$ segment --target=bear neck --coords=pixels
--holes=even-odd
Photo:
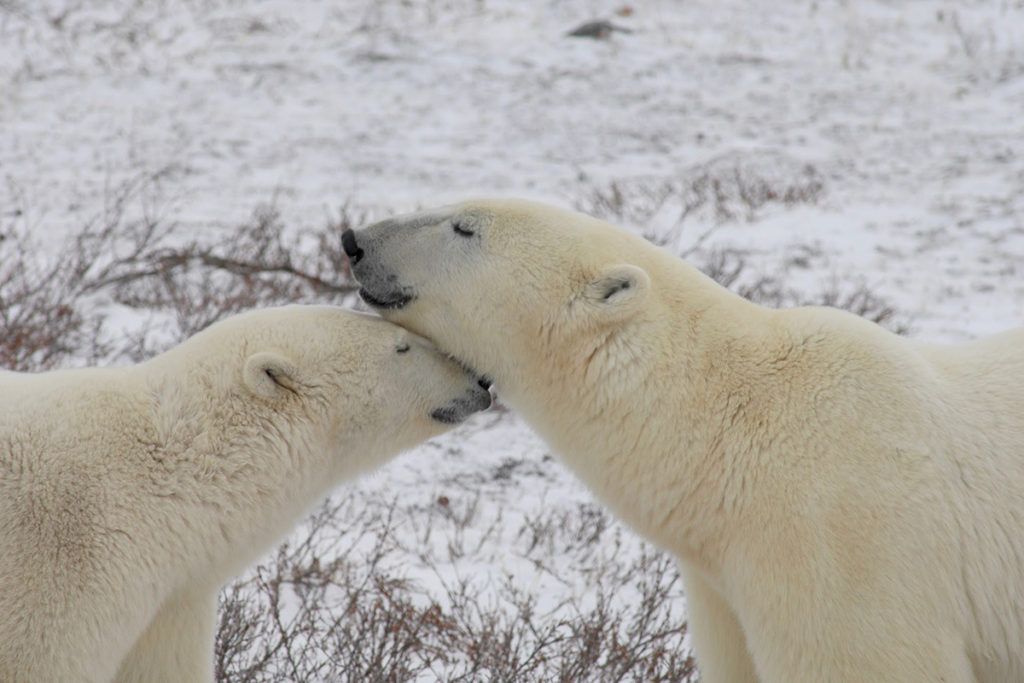
[[[166,515],[154,515],[163,527],[175,527],[175,534],[160,533],[160,537],[174,539],[174,544],[163,549],[178,560],[168,560],[168,565],[185,567],[185,575],[225,580],[254,560],[253,549],[261,549],[282,536],[332,482],[314,476],[318,466],[313,461],[292,457],[299,449],[288,448],[287,431],[275,434],[282,443],[264,437],[265,427],[259,420],[239,420],[238,402],[251,402],[251,397],[214,381],[220,375],[202,367],[175,368],[175,375],[168,380],[161,363],[149,362],[146,380],[147,392],[153,406],[153,420],[146,434],[141,436],[161,458],[147,462],[149,475],[142,481],[140,493],[146,501],[167,501]],[[180,393],[181,373],[188,373],[193,379],[190,392]]]
[[[743,513],[738,489],[750,484],[743,466],[751,454],[736,450],[757,449],[755,426],[746,425],[742,406],[769,389],[761,384],[762,356],[769,359],[779,345],[771,311],[744,300],[688,266],[681,273],[676,259],[672,270],[663,273],[648,267],[657,277],[649,312],[622,327],[580,339],[553,339],[551,345],[516,361],[535,366],[521,373],[506,398],[605,502],[638,531],[685,559],[714,572],[720,563],[731,524]],[[740,465],[728,469],[720,464],[723,458],[735,459]]]

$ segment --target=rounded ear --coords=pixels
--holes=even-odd
[[[584,291],[584,300],[601,316],[611,321],[621,321],[638,312],[650,290],[651,284],[648,274],[640,267],[629,264],[619,264],[605,267],[596,277],[586,284]]]
[[[259,352],[252,355],[246,360],[243,371],[243,380],[248,389],[257,395],[270,399],[278,397],[284,391],[296,393],[300,384],[297,378],[298,368],[291,360],[277,353],[269,352]]]

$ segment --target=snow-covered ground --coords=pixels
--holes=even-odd
[[[521,196],[592,210],[700,258],[716,253],[738,254],[745,266],[737,285],[773,276],[807,301],[863,286],[892,305],[915,337],[953,342],[1024,323],[1024,5],[1018,0],[809,1],[777,3],[706,0],[446,0],[442,1],[270,0],[0,0],[0,231],[27,229],[53,248],[106,206],[114,189],[146,172],[160,177],[131,210],[158,214],[196,236],[226,231],[248,218],[256,204],[273,203],[292,232],[320,228],[348,203],[375,217],[479,194]],[[357,484],[369,498],[395,498],[433,520],[441,496],[452,503],[480,496],[473,523],[487,550],[447,559],[444,572],[499,582],[508,574],[550,607],[574,591],[586,594],[584,567],[541,568],[516,535],[530,519],[553,510],[579,511],[594,501],[513,414],[487,413]],[[627,29],[602,40],[565,37],[578,23],[604,17]],[[440,578],[410,556],[407,571],[426,583]],[[618,530],[633,552],[642,547],[627,531]]]
[[[715,237],[765,251],[761,264],[770,269],[792,245],[812,245],[822,253],[814,267],[829,277],[864,276],[880,294],[893,296],[924,335],[959,338],[1021,321],[1024,278],[1014,277],[1022,251],[1024,112],[1024,11],[1018,2],[786,2],[632,2],[628,18],[613,15],[620,4],[593,0],[401,2],[226,0],[99,2],[5,0],[0,6],[0,154],[3,216],[22,209],[21,219],[42,232],[72,227],[103,201],[105,189],[143,170],[167,169],[162,210],[205,231],[243,219],[255,202],[275,200],[290,226],[319,225],[345,200],[393,212],[477,194],[523,195],[573,205],[588,186],[676,179],[695,165],[725,154],[756,157],[771,153],[815,168],[824,176],[824,197],[816,206],[726,225]],[[632,30],[605,41],[565,38],[566,30],[594,17],[609,17]]]

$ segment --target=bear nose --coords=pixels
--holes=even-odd
[[[357,246],[353,229],[346,229],[342,234],[342,244],[344,252],[350,259],[352,266],[356,265],[363,256],[365,252]]]

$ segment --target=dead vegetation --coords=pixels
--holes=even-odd
[[[509,575],[495,587],[459,573],[450,551],[478,520],[472,514],[452,515],[434,531],[448,542],[407,547],[409,536],[396,531],[425,513],[393,500],[377,504],[357,494],[323,506],[309,519],[298,544],[283,544],[274,556],[222,592],[216,651],[218,681],[395,681],[418,680],[469,681],[695,681],[695,666],[685,644],[686,622],[676,608],[681,585],[673,560],[648,548],[631,558],[615,553],[591,557],[595,544],[614,542],[613,522],[596,508],[579,518],[553,513],[549,519],[524,521],[517,531],[492,524],[482,532],[488,547],[507,542],[520,557],[537,560],[537,574],[550,574],[551,551],[556,547],[575,561],[592,564],[579,586],[557,605],[544,606]],[[407,576],[409,557],[417,558],[418,570],[436,577],[432,590]],[[578,523],[589,518],[608,532],[578,537]],[[477,562],[487,558],[487,551],[479,545],[466,555]],[[623,591],[637,595],[628,605],[620,598]]]
[[[771,206],[790,207],[797,204],[814,204],[825,194],[824,177],[813,164],[804,163],[778,152],[763,151],[725,153],[685,169],[674,178],[620,180],[589,189],[578,204],[582,211],[620,223],[644,227],[660,216],[666,216],[670,224],[667,229],[644,234],[652,241],[664,246],[675,240],[684,227],[695,224],[712,227],[727,221],[754,221]],[[691,240],[688,245],[691,249],[697,245]]]
[[[215,238],[203,240],[184,236],[179,226],[148,211],[146,199],[161,173],[140,176],[113,191],[102,214],[88,221],[55,256],[36,242],[31,230],[13,221],[0,229],[0,365],[15,370],[45,370],[71,363],[95,364],[125,358],[136,362],[188,337],[225,316],[255,307],[295,302],[344,302],[356,289],[339,239],[342,230],[365,222],[366,215],[342,205],[334,222],[300,237],[289,237],[273,202],[255,207],[249,220],[233,228],[214,231]],[[128,339],[112,339],[105,328],[112,305],[170,321],[159,330],[153,323],[134,330]]]
[[[640,230],[648,240],[678,254],[722,285],[759,304],[777,308],[811,305],[830,306],[847,310],[882,325],[899,334],[908,333],[909,323],[863,281],[841,281],[836,277],[826,286],[808,290],[791,285],[793,271],[807,268],[807,260],[821,251],[810,245],[795,245],[793,254],[779,253],[776,259],[782,263],[774,274],[757,271],[749,265],[751,253],[740,245],[714,243],[717,229],[726,222],[756,223],[767,211],[817,203],[827,192],[823,174],[813,166],[776,152],[726,153],[705,162],[694,165],[672,180],[640,178],[588,187],[576,205],[581,211]]]

